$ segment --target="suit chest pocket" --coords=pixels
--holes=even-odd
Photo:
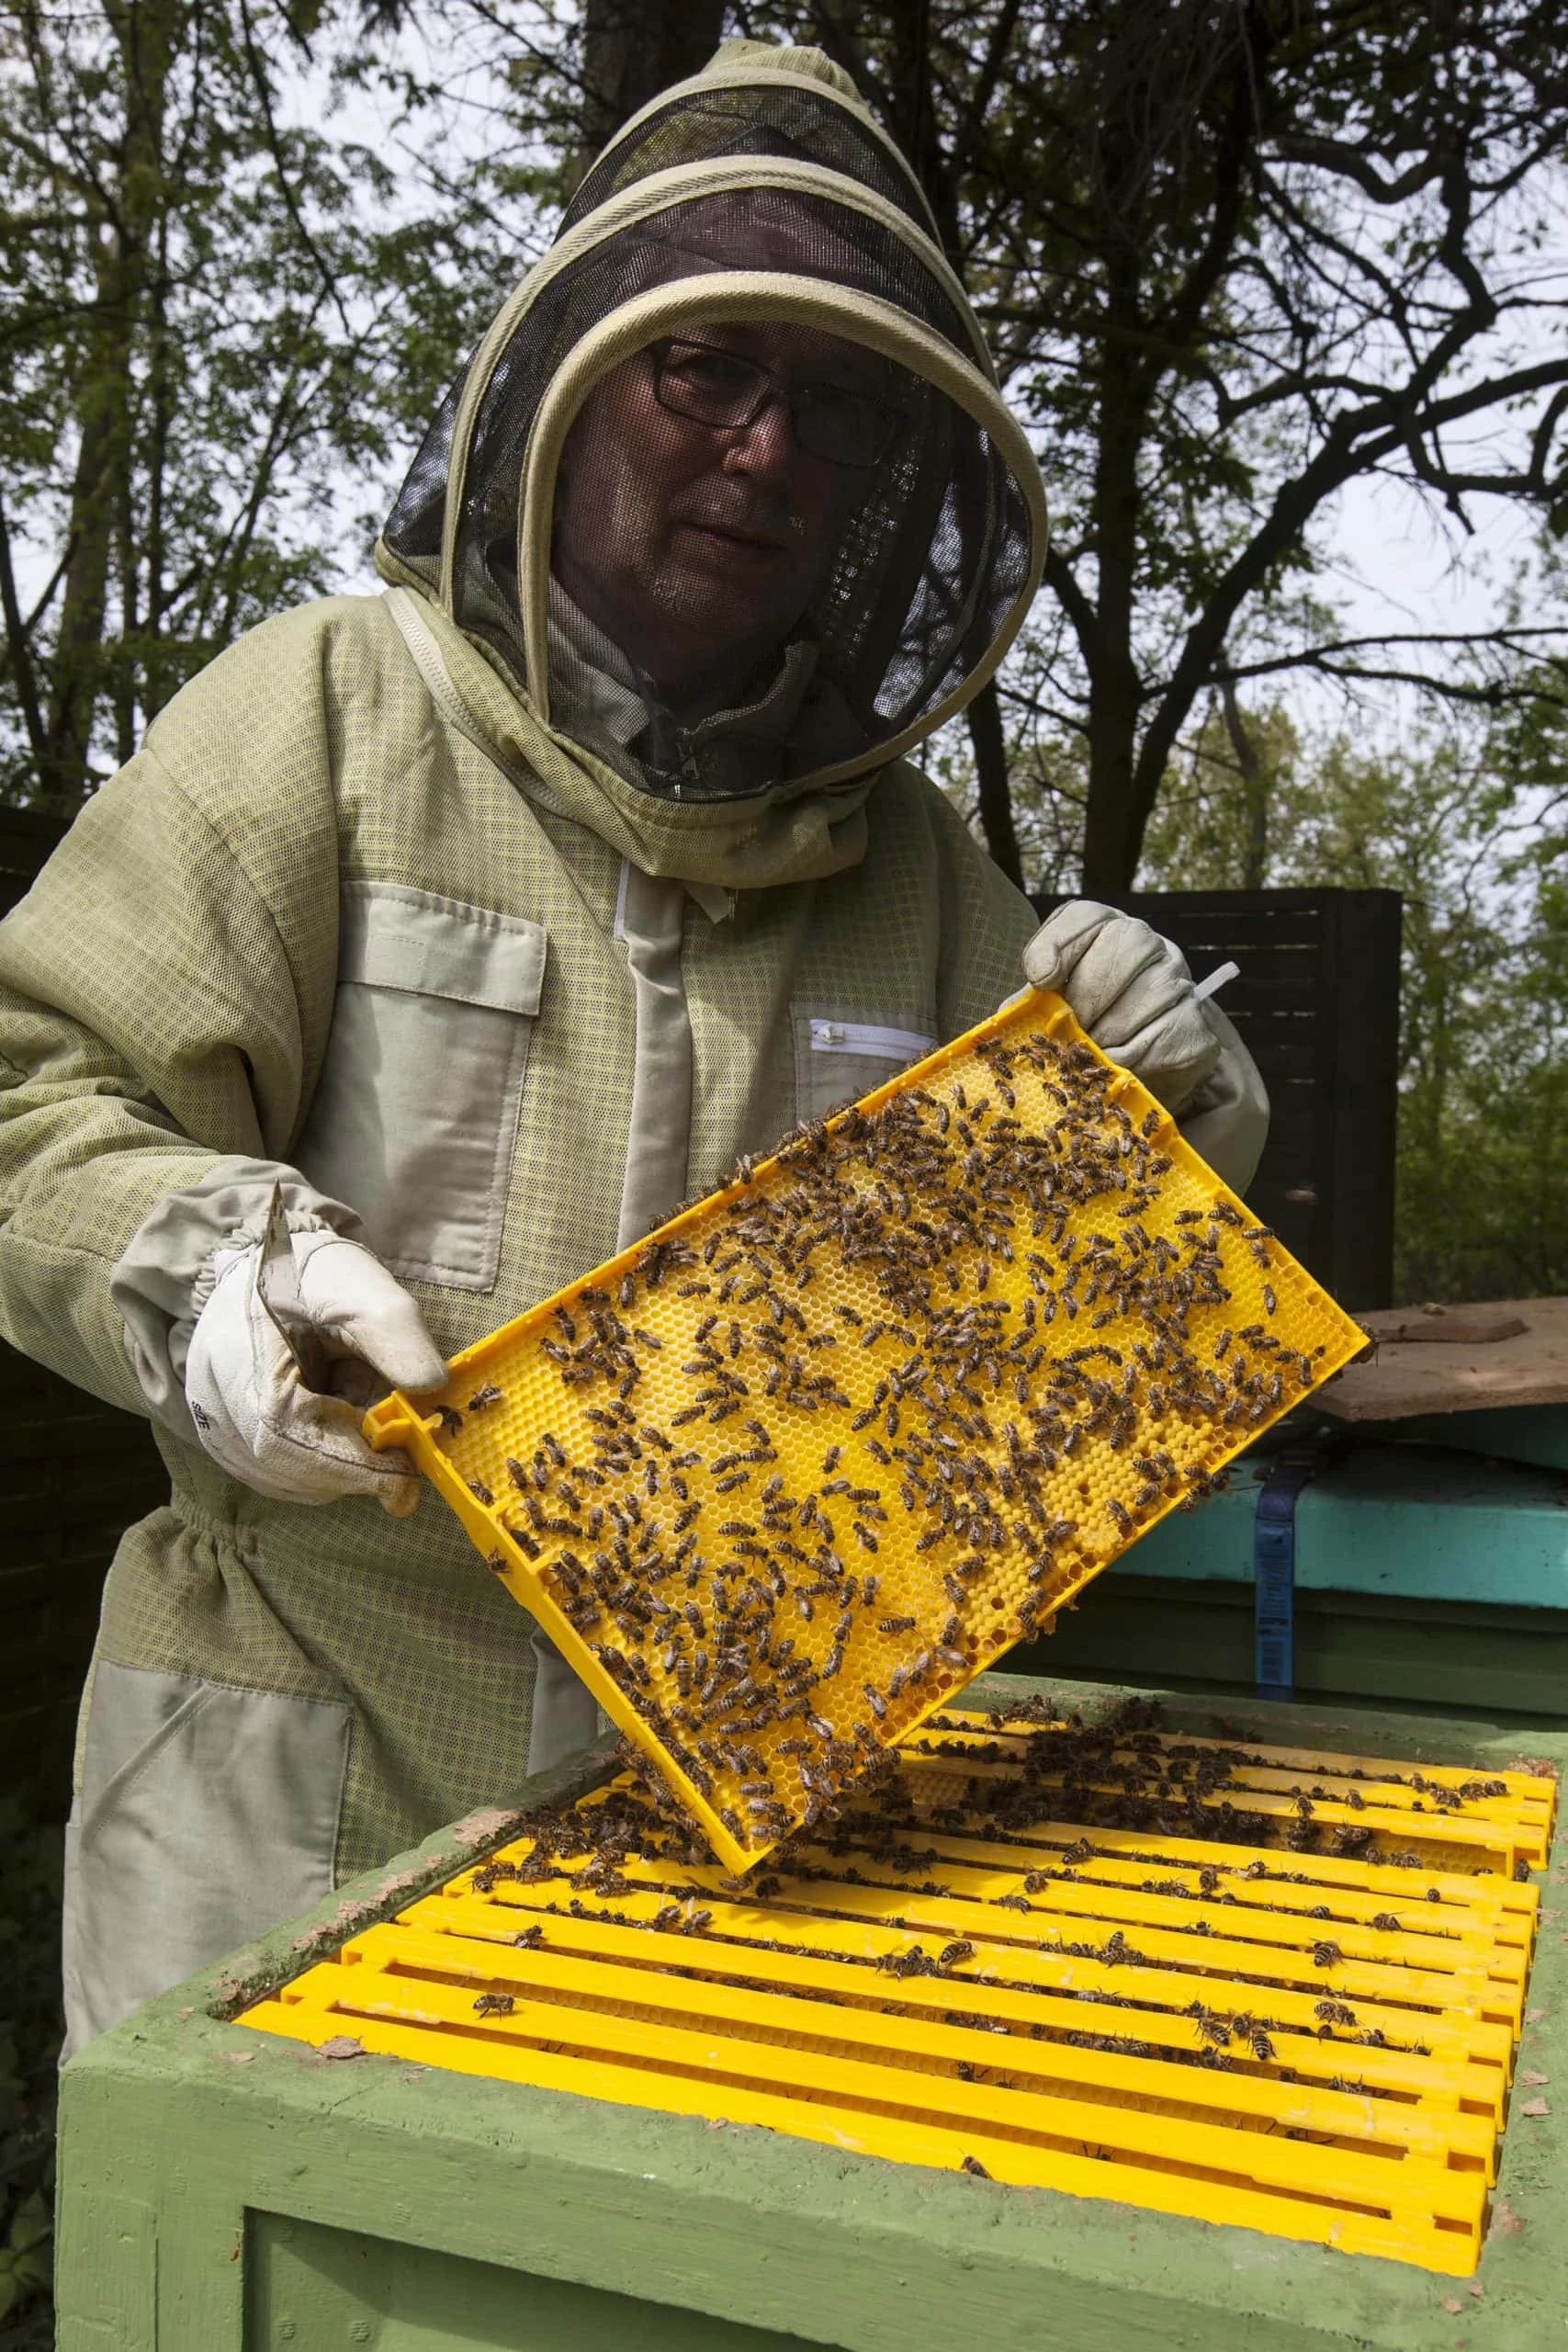
[[[322,1072],[294,1158],[311,1183],[360,1214],[371,1246],[395,1273],[464,1291],[487,1292],[495,1282],[519,1110],[546,965],[547,934],[538,924],[415,889],[378,883],[347,885],[343,906],[338,989]]]
[[[867,1093],[935,1049],[936,1037],[902,1021],[852,1014],[827,1007],[797,1005],[794,1008],[796,1115],[801,1121],[818,1118]]]

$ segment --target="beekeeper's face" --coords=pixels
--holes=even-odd
[[[552,562],[564,589],[676,706],[717,708],[763,682],[754,675],[798,625],[898,429],[893,372],[869,352],[812,328],[783,324],[703,324],[637,352],[595,389],[574,423],[562,451]]]

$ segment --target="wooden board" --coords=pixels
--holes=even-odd
[[[1439,1308],[1403,1307],[1362,1315],[1358,1318],[1375,1338],[1383,1333],[1375,1358],[1348,1365],[1314,1400],[1326,1414],[1348,1422],[1380,1421],[1425,1414],[1568,1402],[1568,1296]],[[1416,1340],[1402,1335],[1428,1325],[1431,1336]],[[1511,1336],[1482,1336],[1493,1330]]]

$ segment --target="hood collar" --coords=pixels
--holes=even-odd
[[[869,835],[865,807],[876,777],[867,774],[834,786],[816,784],[810,775],[775,783],[744,798],[668,801],[615,769],[573,736],[539,721],[495,656],[459,630],[417,580],[404,580],[419,595],[417,618],[429,631],[447,678],[485,742],[525,793],[536,777],[548,803],[592,831],[645,874],[733,893],[826,877],[861,863]],[[817,748],[826,752],[853,726],[849,715],[820,683],[815,695],[799,694],[798,728],[817,731]],[[787,661],[773,691],[753,712],[720,713],[704,725],[734,728],[737,744],[745,743],[744,727],[774,698],[786,701],[806,662],[791,676]]]

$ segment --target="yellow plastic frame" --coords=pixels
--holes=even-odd
[[[790,1181],[785,1160],[759,1161],[750,1182],[716,1193],[454,1358],[446,1391],[413,1401],[398,1391],[369,1411],[364,1429],[375,1447],[404,1446],[447,1502],[508,1590],[538,1621],[607,1714],[653,1764],[694,1816],[728,1868],[740,1872],[756,1865],[778,1840],[772,1835],[743,1843],[719,1817],[731,1791],[720,1778],[710,1795],[702,1792],[558,1606],[546,1581],[550,1554],[531,1561],[507,1530],[520,1502],[496,1467],[506,1454],[527,1457],[545,1426],[575,1427],[581,1416],[552,1367],[545,1376],[560,1389],[560,1410],[530,1414],[510,1402],[506,1388],[536,1374],[539,1342],[590,1284],[613,1295],[655,1240],[679,1237],[700,1242],[722,1223],[731,1204]],[[1263,1248],[1277,1307],[1273,1329],[1303,1355],[1315,1349],[1315,1376],[1241,1430],[1214,1430],[1214,1443],[1190,1448],[1187,1460],[1211,1475],[1363,1347],[1366,1335],[1276,1243],[1245,1242],[1239,1227],[1226,1227],[1222,1250],[1226,1283],[1257,1301],[1261,1273],[1251,1254]],[[854,1108],[872,1113],[907,1090],[940,1088],[972,1070],[987,1086],[992,1080],[980,1051],[992,1041],[1042,1034],[1063,1046],[1090,1045],[1061,1000],[1034,990],[868,1095]],[[1164,1210],[1224,1203],[1256,1232],[1247,1210],[1181,1139],[1171,1120],[1134,1078],[1107,1062],[1115,1079],[1107,1095],[1139,1123],[1158,1121],[1151,1138],[1172,1163],[1159,1188]],[[1002,1656],[1016,1639],[1015,1611],[992,1596],[995,1626],[964,1625],[971,1663],[966,1675],[934,1675],[874,1727],[882,1745],[904,1737],[936,1708],[953,1703],[958,1686]],[[932,1640],[950,1606],[936,1562],[917,1561],[912,1543],[897,1551],[897,1519],[881,1534],[881,1561],[905,1611],[920,1620],[912,1640]],[[1168,1494],[1134,1512],[1122,1501],[1115,1522],[1074,1544],[1082,1566],[1050,1586],[1046,1605],[1053,1614],[1180,1498]],[[1127,1458],[1100,1438],[1081,1446],[1072,1469],[1085,1496],[1117,1484],[1130,1495]],[[447,1445],[440,1440],[442,1408],[458,1408],[487,1382],[503,1389],[502,1398]],[[990,1276],[993,1296],[1021,1301],[1032,1282],[1020,1260]],[[842,1430],[842,1414],[814,1414],[809,1443],[818,1449]],[[1073,1221],[1095,1229],[1109,1213],[1102,1200],[1073,1212]],[[651,1326],[671,1292],[647,1293],[637,1312]],[[826,1263],[810,1298],[818,1310],[834,1298]],[[489,1471],[491,1501],[479,1499],[467,1481],[478,1468]],[[1215,1323],[1247,1320],[1242,1307],[1215,1310]],[[793,1818],[806,1816],[804,1793]],[[694,1476],[694,1494],[708,1484]]]

